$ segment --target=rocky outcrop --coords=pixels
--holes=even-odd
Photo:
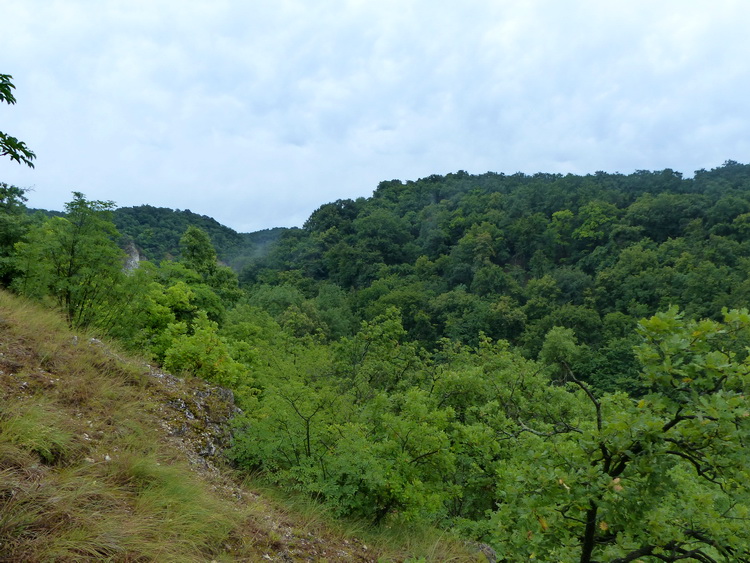
[[[178,377],[155,366],[146,364],[141,367],[148,373],[147,388],[151,401],[151,409],[163,431],[165,439],[184,453],[191,464],[198,470],[216,473],[216,464],[221,465],[223,461],[222,453],[231,443],[231,419],[242,411],[234,404],[234,396],[231,390],[212,385],[200,379]],[[132,365],[132,360],[120,356],[105,343],[92,337],[87,343],[99,348],[116,361]],[[74,345],[77,345],[77,337],[74,337]]]
[[[155,397],[157,401],[157,413],[168,440],[186,454],[191,464],[209,470],[222,461],[222,452],[230,445],[231,437],[230,420],[242,411],[235,406],[233,392],[227,389],[211,385],[201,380],[180,378],[149,365],[149,372]]]

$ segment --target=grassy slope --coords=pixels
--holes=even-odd
[[[276,501],[244,484],[215,458],[207,455],[208,445],[222,438],[218,422],[227,420],[232,408],[217,390],[200,381],[185,381],[156,371],[134,360],[125,360],[107,345],[70,332],[58,316],[0,291],[0,561],[70,561],[91,560],[136,561],[352,561],[403,560],[411,555],[441,562],[478,560],[456,546],[429,535],[416,541],[418,534],[368,536],[366,530],[338,529],[320,508],[307,502],[302,506]]]

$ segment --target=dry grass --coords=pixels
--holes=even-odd
[[[389,526],[373,526],[371,522],[354,519],[335,519],[328,508],[308,496],[296,491],[282,489],[266,483],[260,475],[245,477],[244,486],[257,492],[264,503],[273,503],[277,514],[282,513],[293,522],[296,529],[308,537],[321,538],[330,538],[333,545],[344,537],[344,544],[357,548],[349,560],[388,562],[392,561],[458,563],[486,563],[487,559],[475,549],[468,549],[465,543],[445,532],[432,527],[411,523]]]
[[[147,374],[137,363],[121,362],[84,335],[73,335],[56,315],[41,310],[35,306],[3,293],[0,297],[0,543],[0,559],[8,561],[69,561],[92,560],[131,561],[204,561],[221,554],[232,531],[241,525],[246,515],[212,492],[205,482],[161,442],[156,423],[148,414]]]

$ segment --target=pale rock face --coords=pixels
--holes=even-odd
[[[140,254],[134,243],[130,242],[125,249],[127,256],[124,267],[124,271],[128,272],[132,271],[138,268],[140,260]]]

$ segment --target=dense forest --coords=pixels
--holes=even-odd
[[[0,274],[3,284],[20,294],[61,309],[71,325],[114,338],[175,373],[194,375],[232,389],[244,414],[235,421],[234,446],[227,454],[237,467],[313,496],[340,514],[365,518],[379,527],[427,522],[492,546],[502,561],[750,561],[750,407],[746,398],[750,390],[750,313],[750,166],[731,161],[687,179],[673,170],[591,175],[464,173],[381,183],[371,197],[323,204],[301,227],[241,235],[205,217],[146,206],[122,209],[75,192],[62,217],[27,213],[24,190],[0,184]],[[123,246],[133,243],[148,260],[126,271]]]
[[[194,213],[189,210],[175,210],[144,205],[143,206],[117,208],[113,215],[113,221],[121,236],[120,245],[127,248],[132,244],[144,258],[153,261],[177,258],[180,254],[180,239],[190,225],[199,228],[207,233],[213,246],[217,249],[218,259],[239,271],[253,258],[263,251],[265,244],[275,240],[284,229],[270,229],[253,233],[239,233],[219,223],[215,219]]]

